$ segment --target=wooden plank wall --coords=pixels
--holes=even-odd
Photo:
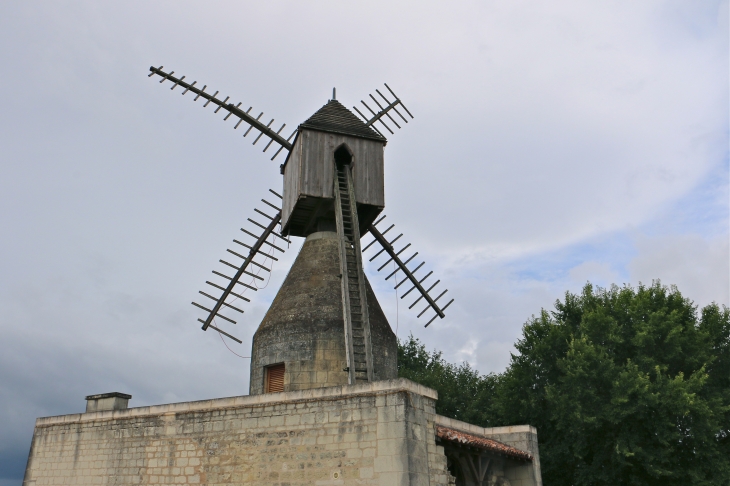
[[[305,129],[301,129],[286,162],[284,180],[282,224],[286,226],[298,200],[302,197],[334,199],[334,151],[344,142],[353,153],[353,179],[357,203],[384,208],[384,146],[382,142],[344,135]]]
[[[281,221],[282,227],[285,227],[289,220],[299,196],[300,190],[300,173],[302,146],[301,141],[301,134],[298,134],[293,143],[293,147],[288,156],[285,163],[284,179],[282,208],[282,217]]]
[[[358,203],[379,206],[384,206],[384,178],[383,143],[344,135],[306,130],[303,130],[302,152],[301,159],[301,180],[300,193],[309,196],[329,198],[333,198],[334,172],[334,151],[343,143],[347,144],[354,155],[353,168],[353,179]]]

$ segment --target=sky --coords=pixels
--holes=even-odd
[[[147,77],[150,65],[161,66],[202,84],[294,128],[327,102],[336,86],[338,100],[350,109],[388,82],[416,118],[390,136],[385,151],[386,215],[456,302],[427,329],[372,263],[365,268],[393,329],[402,340],[411,333],[451,362],[467,361],[483,373],[504,371],[525,321],[590,281],[597,286],[650,284],[654,279],[676,287],[697,305],[730,305],[728,110],[728,2],[666,0],[635,2],[526,1],[398,2],[191,2],[46,2],[13,0],[0,3],[0,61],[4,99],[0,122],[0,486],[20,485],[36,417],[83,412],[85,395],[115,391],[132,394],[130,407],[247,394],[251,338],[303,242],[295,238],[232,332],[244,341],[241,346],[199,329],[197,309],[190,304],[262,197],[281,188],[280,157],[274,162],[219,113]]]

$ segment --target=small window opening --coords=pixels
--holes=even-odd
[[[346,146],[347,145],[342,144],[335,150],[334,155],[335,161],[338,167],[351,164],[352,160],[352,155]]]
[[[285,363],[280,363],[266,367],[265,380],[265,392],[270,393],[283,392],[284,390]]]

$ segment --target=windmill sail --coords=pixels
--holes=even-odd
[[[448,288],[433,299],[429,293],[441,282],[438,280],[427,288],[424,288],[424,282],[432,275],[432,271],[419,279],[414,275],[426,262],[421,263],[411,270],[406,266],[419,254],[416,252],[404,261],[399,256],[412,245],[408,243],[397,252],[393,245],[404,235],[401,233],[390,241],[385,236],[394,226],[393,224],[381,233],[376,226],[387,216],[383,216],[367,229],[375,238],[361,251],[366,252],[376,241],[380,244],[382,249],[370,258],[371,263],[385,252],[391,257],[377,269],[380,271],[393,261],[398,267],[386,277],[386,281],[395,276],[398,271],[402,271],[405,277],[394,288],[396,289],[406,282],[410,282],[413,286],[401,296],[401,300],[409,295],[413,290],[417,290],[420,295],[408,308],[412,310],[423,298],[427,304],[418,315],[418,319],[430,309],[435,313],[424,327],[428,327],[437,317],[445,318],[444,310],[454,302],[452,298],[445,306],[441,307],[436,303],[448,292]]]
[[[213,273],[224,280],[224,286],[215,282],[205,281],[210,286],[217,290],[199,291],[201,295],[215,302],[211,309],[193,301],[194,306],[206,311],[207,315],[205,319],[198,319],[204,331],[211,328],[239,343],[242,341],[214,325],[214,320],[218,318],[233,324],[237,323],[223,312],[231,309],[239,313],[245,313],[239,306],[238,300],[250,303],[250,300],[240,294],[248,290],[258,291],[256,286],[242,282],[241,279],[247,276],[252,278],[251,284],[256,280],[265,280],[258,274],[263,271],[271,272],[270,268],[266,266],[267,260],[278,261],[273,255],[274,249],[282,253],[286,250],[267,240],[272,235],[288,243],[288,239],[274,231],[281,218],[281,209],[274,204],[262,199],[265,204],[276,210],[276,214],[272,216],[256,207],[255,211],[268,219],[268,223],[264,225],[250,218],[247,220],[259,229],[251,231],[241,227],[242,232],[252,239],[251,245],[234,238],[233,242],[248,249],[247,256],[229,248],[227,252],[243,261],[239,264],[234,264],[221,259],[220,263],[235,270],[235,274],[231,276],[214,270]],[[207,292],[222,291],[217,298]],[[235,285],[241,285],[245,290],[239,291]],[[281,196],[272,190],[269,191],[281,199]],[[257,262],[256,257],[263,261]]]
[[[389,113],[391,110],[397,114],[404,123],[408,123],[407,118],[402,115],[397,109],[398,105],[413,119],[414,117],[388,85],[383,83],[394,99],[392,102],[377,89],[375,90],[385,104],[384,107],[378,99],[370,93],[369,97],[379,110],[377,114],[371,107],[361,100],[362,105],[373,115],[369,118],[360,111],[357,107],[353,107],[356,112],[361,116],[366,123],[366,126],[373,129],[382,136],[382,134],[375,125],[377,121],[392,134],[395,132],[386,124],[383,118],[385,115],[399,130],[401,127],[397,121]]]
[[[200,88],[196,87],[197,81],[190,83],[184,81],[185,76],[178,78],[173,76],[174,71],[167,73],[162,71],[163,65],[158,68],[151,66],[148,78],[158,74],[161,78],[160,84],[168,80],[174,85],[169,89],[173,90],[180,85],[184,90],[181,95],[185,95],[189,91],[196,94],[194,101],[201,97],[208,100],[203,106],[207,107],[210,102],[219,106],[215,109],[215,114],[222,108],[229,112],[224,118],[225,122],[232,114],[240,119],[233,129],[237,129],[243,121],[251,126],[243,135],[245,138],[252,129],[257,129],[260,133],[253,143],[255,145],[263,135],[267,136],[270,140],[263,150],[265,153],[274,141],[281,146],[272,157],[272,161],[284,149],[290,151],[292,147],[290,141],[296,133],[296,129],[286,139],[280,134],[287,124],[283,124],[277,132],[271,128],[274,118],[267,125],[260,121],[263,111],[256,117],[250,114],[252,106],[246,111],[240,110],[241,102],[236,105],[228,102],[228,96],[222,101],[216,97],[220,91],[210,94],[205,92],[207,85]]]

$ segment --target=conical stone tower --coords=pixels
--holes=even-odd
[[[309,234],[295,262],[253,338],[250,389],[251,395],[274,391],[290,391],[348,384],[341,288],[339,254],[337,233],[324,231]],[[373,352],[374,376],[376,380],[397,378],[397,340],[368,282],[367,293]],[[283,389],[267,389],[270,373],[281,373],[283,363]]]

